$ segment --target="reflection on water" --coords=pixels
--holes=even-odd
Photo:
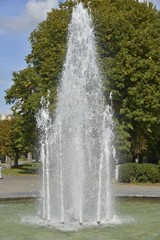
[[[67,231],[67,229],[62,229],[63,231],[56,230],[56,226],[53,227],[51,223],[49,226],[44,226],[43,221],[36,217],[37,212],[36,205],[37,205],[35,201],[2,202],[0,204],[0,214],[1,218],[0,225],[0,240],[21,240],[25,239],[38,240],[50,240],[54,239],[59,240],[73,240],[79,240],[83,239],[110,240],[160,240],[160,230],[159,226],[160,220],[160,202],[155,200],[156,201],[146,200],[139,200],[133,199],[131,200],[122,200],[117,203],[117,209],[118,215],[113,223],[108,225],[101,225],[93,224],[92,227],[86,226],[81,226],[80,230],[75,231],[74,224],[73,225],[73,231]]]

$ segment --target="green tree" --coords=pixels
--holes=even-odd
[[[48,93],[48,90],[50,90],[50,101],[53,109],[54,108],[56,100],[57,85],[61,75],[63,63],[65,57],[67,36],[68,24],[71,14],[71,9],[62,7],[62,8],[58,10],[54,10],[48,14],[47,20],[41,23],[38,28],[33,31],[30,36],[30,41],[32,49],[32,53],[27,56],[26,61],[29,66],[25,69],[13,73],[13,84],[10,89],[6,90],[6,102],[13,105],[12,109],[15,116],[18,116],[21,122],[20,126],[23,128],[23,136],[28,149],[33,152],[36,147],[36,138],[37,134],[36,125],[36,114],[40,107],[40,100],[42,96],[46,97]],[[65,5],[73,5],[73,3]]]
[[[0,120],[0,154],[6,156],[6,155],[10,156],[12,155],[12,151],[11,144],[12,143],[11,138],[11,133],[12,121],[8,120]]]
[[[32,127],[31,129],[29,122],[26,126],[26,123],[23,118],[18,116],[14,116],[13,120],[12,118],[11,133],[10,131],[11,144],[10,146],[12,150],[12,157],[14,161],[14,165],[15,167],[18,166],[18,161],[21,155],[24,154],[25,154],[30,151],[30,148],[32,140],[33,132],[32,135],[30,134]],[[32,139],[29,139],[30,138]]]
[[[141,162],[145,159],[145,161],[157,161],[160,155],[160,150],[156,150],[159,145],[160,133],[159,119],[160,113],[160,47],[159,43],[160,35],[160,13],[152,4],[140,3],[134,0],[81,0],[87,8],[89,5],[93,19],[97,44],[98,53],[104,80],[104,89],[107,100],[111,90],[113,94],[113,102],[115,122],[117,134],[116,143],[119,158],[126,158],[132,155],[131,160],[134,162],[138,155]],[[35,116],[40,106],[40,98],[47,95],[47,90],[51,91],[50,99],[52,108],[54,108],[56,101],[56,93],[64,62],[66,50],[68,25],[70,21],[71,17],[72,8],[75,3],[70,0],[60,5],[60,9],[56,9],[49,13],[47,19],[39,24],[38,28],[31,33],[30,40],[32,50],[25,60],[29,66],[25,69],[13,74],[13,86],[6,92],[6,99],[8,103],[14,103],[14,112],[19,115],[27,132],[34,136],[28,139],[28,147],[32,146],[30,139],[35,140],[36,133],[35,122]],[[151,156],[153,151],[155,160],[151,160]],[[25,139],[28,138],[26,133]]]
[[[94,9],[93,13],[101,61],[103,67],[104,77],[105,75],[106,97],[109,91],[113,91],[113,99],[115,116],[119,123],[118,125],[121,129],[123,125],[128,134],[127,134],[125,139],[130,141],[130,151],[132,155],[133,162],[138,156],[141,162],[143,161],[143,157],[146,156],[150,162],[149,156],[147,152],[151,152],[151,149],[159,144],[160,134],[159,115],[160,117],[160,51],[159,43],[160,35],[160,12],[154,8],[152,4],[149,5],[130,0],[96,1],[92,1]],[[156,150],[157,156],[154,153],[155,163],[160,155]],[[122,147],[120,145],[119,151]]]
[[[0,145],[0,155],[12,157],[10,158],[14,160],[14,166],[18,166],[18,160],[21,154],[25,153],[28,150],[27,147],[26,139],[24,138],[25,134],[24,133],[25,129],[22,123],[22,119],[18,117],[11,118],[13,119],[0,120],[0,134],[1,138]]]

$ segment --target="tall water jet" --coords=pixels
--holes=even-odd
[[[43,164],[42,203],[42,216],[48,221],[60,222],[68,224],[72,222],[85,223],[103,222],[110,221],[113,216],[113,202],[111,190],[112,170],[111,172],[112,146],[112,110],[110,105],[105,106],[102,90],[102,79],[98,64],[93,26],[91,16],[81,3],[73,7],[72,19],[69,26],[68,41],[68,48],[58,94],[57,108],[54,114],[49,113],[48,108],[44,103],[38,115],[38,125],[41,129],[43,134],[41,141],[41,160]]]

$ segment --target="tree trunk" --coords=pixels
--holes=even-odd
[[[8,156],[6,156],[6,167],[7,169],[11,169],[11,158]]]
[[[132,158],[131,161],[132,163],[136,162],[136,155],[132,154]]]
[[[18,167],[18,163],[19,155],[17,152],[14,157],[14,167]]]
[[[33,162],[32,161],[32,153],[30,152],[28,152],[27,157],[29,163]]]
[[[143,155],[141,154],[139,154],[139,158],[137,159],[139,159],[138,163],[142,164],[143,162]]]

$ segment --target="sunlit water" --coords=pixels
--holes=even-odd
[[[85,228],[82,227],[81,230],[77,231],[74,228],[73,231],[59,231],[55,228],[48,226],[39,225],[34,221],[37,217],[37,205],[34,201],[18,202],[6,202],[0,203],[0,215],[1,219],[0,224],[0,239],[3,240],[67,240],[94,240],[92,239],[101,240],[160,240],[160,210],[160,202],[158,201],[132,200],[126,201],[122,201],[117,203],[117,212],[120,217],[121,215],[121,223],[105,225],[97,225],[93,227]]]
[[[115,217],[114,208],[114,203],[111,190],[112,172],[113,149],[112,142],[112,110],[110,105],[105,106],[104,98],[102,88],[102,79],[97,58],[95,39],[91,17],[87,9],[84,9],[81,3],[73,8],[72,19],[69,26],[68,41],[68,48],[58,94],[57,108],[54,114],[49,112],[48,108],[42,99],[42,108],[37,117],[38,126],[42,130],[41,149],[41,160],[43,164],[41,210],[41,215],[42,219],[50,224],[64,223],[64,225],[85,224],[84,226],[93,225],[97,222],[101,224],[114,221]]]

